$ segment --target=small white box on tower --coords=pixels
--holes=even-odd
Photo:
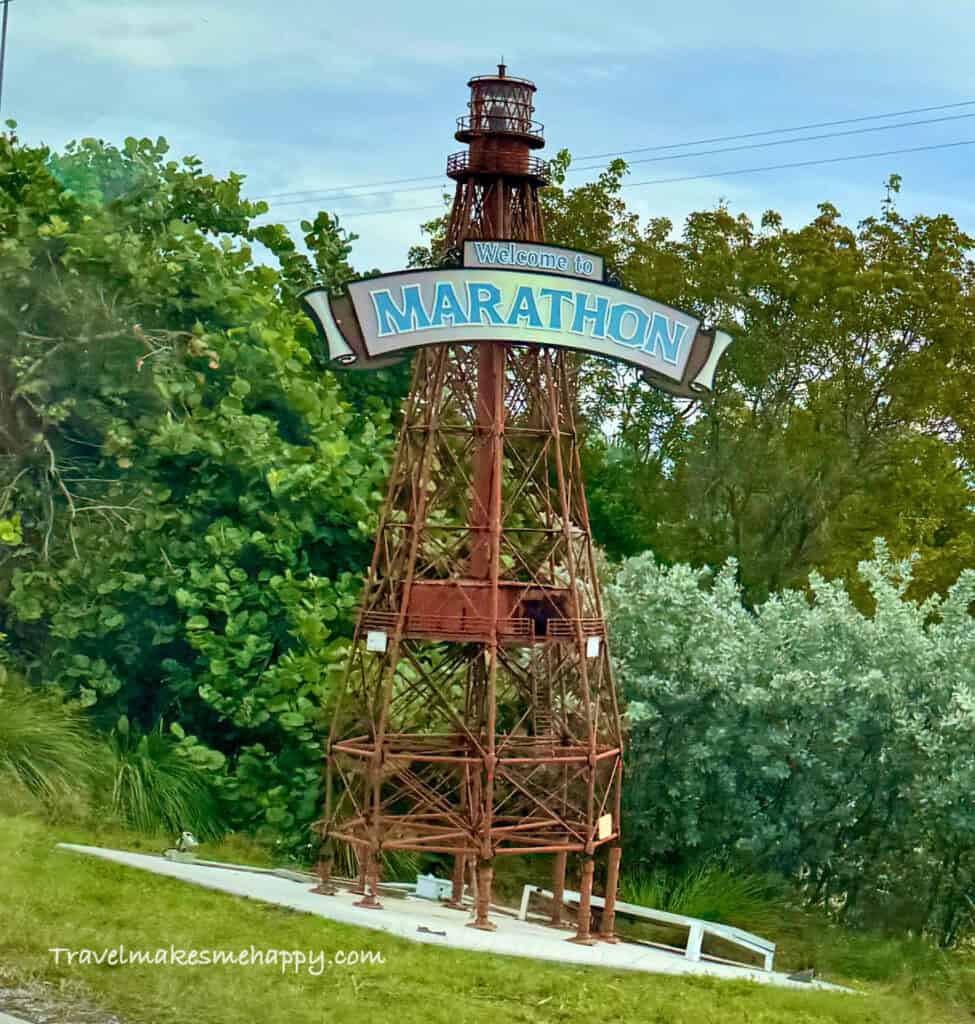
[[[388,636],[385,631],[371,630],[367,632],[366,643],[366,650],[371,652],[382,653],[387,650]]]

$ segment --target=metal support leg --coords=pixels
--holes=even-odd
[[[590,927],[591,911],[591,900],[594,870],[594,861],[592,855],[586,855],[583,860],[582,873],[580,885],[580,897],[577,922],[577,930],[575,936],[567,940],[578,944],[593,945],[596,941],[591,935]]]
[[[700,960],[703,940],[703,930],[700,924],[695,924],[690,927],[687,944],[685,950],[685,956],[688,960],[696,962]]]
[[[360,847],[356,847],[355,852],[357,863],[357,877],[355,882],[350,889],[352,893],[364,896],[366,892],[367,869],[368,853],[363,851]]]
[[[529,885],[525,885],[522,892],[522,896],[519,909],[518,920],[525,921],[527,920],[528,909],[531,895],[534,887]]]
[[[444,906],[454,909],[464,909],[463,900],[467,859],[463,853],[454,855],[452,879],[452,889],[450,898],[444,901]]]
[[[609,848],[608,859],[607,876],[603,910],[598,938],[602,941],[616,944],[619,940],[615,933],[615,907],[616,903],[621,855],[621,848],[615,845]]]
[[[331,881],[331,876],[333,865],[333,861],[330,856],[321,859],[317,862],[315,870],[319,878],[319,884],[309,891],[319,894],[330,895],[336,893],[336,888]]]
[[[493,866],[491,860],[479,860],[477,867],[477,887],[475,905],[475,919],[467,926],[490,931],[496,930],[496,926],[489,919],[489,912],[493,875]]]
[[[552,887],[552,906],[549,926],[556,928],[562,927],[563,899],[565,884],[567,857],[567,853],[563,851],[555,854],[553,862]]]
[[[375,851],[370,851],[363,858],[366,865],[365,892],[362,899],[353,905],[368,909],[382,909],[382,905],[378,898],[378,886],[381,874],[381,864],[379,856]]]

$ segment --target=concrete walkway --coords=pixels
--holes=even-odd
[[[384,898],[384,910],[371,910],[354,906],[358,896],[343,892],[330,897],[311,892],[307,882],[300,882],[265,873],[191,863],[177,863],[162,857],[65,843],[61,848],[170,877],[202,887],[294,909],[353,926],[379,930],[417,942],[481,952],[519,956],[570,964],[667,974],[705,975],[732,980],[745,980],[804,990],[817,989],[844,990],[824,982],[794,982],[782,973],[706,961],[692,962],[679,955],[633,943],[578,945],[565,941],[571,932],[554,930],[538,923],[495,914],[492,918],[498,930],[487,932],[465,927],[471,916],[462,911],[451,910],[434,901],[416,898]]]
[[[30,1024],[20,1018],[15,1018],[0,1011],[0,1024]]]

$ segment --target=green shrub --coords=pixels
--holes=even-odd
[[[975,571],[964,571],[945,597],[918,602],[908,598],[912,560],[896,560],[879,540],[872,560],[859,564],[860,583],[873,603],[872,615],[858,610],[844,582],[810,577],[809,592],[783,591],[753,609],[745,604],[733,560],[715,574],[683,565],[661,567],[648,555],[628,560],[609,589],[617,676],[628,703],[627,783],[622,796],[627,863],[666,864],[721,860],[731,852],[802,887],[806,901],[840,914],[847,925],[906,934],[927,934],[948,947],[975,934],[975,907],[968,901],[975,886],[975,750],[975,632],[970,608],[975,600]]]

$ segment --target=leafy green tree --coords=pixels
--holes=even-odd
[[[593,359],[585,363],[580,395],[591,438],[586,477],[594,527],[611,554],[623,557],[651,547],[663,560],[715,565],[734,556],[749,601],[802,581],[813,567],[857,585],[856,566],[879,534],[900,554],[919,551],[913,586],[917,595],[942,590],[973,560],[971,478],[975,385],[972,356],[975,321],[973,242],[947,215],[904,218],[894,205],[900,179],[892,178],[880,213],[851,229],[828,202],[811,224],[791,230],[770,210],[758,226],[721,208],[690,215],[679,238],[665,218],[639,222],[621,199],[625,165],[615,161],[596,181],[571,190],[563,187],[568,158],[562,153],[555,164],[555,185],[544,193],[548,239],[604,254],[610,272],[623,286],[692,312],[736,338],[721,362],[714,398],[703,402],[675,401],[652,390],[632,368]]]
[[[267,207],[240,199],[241,177],[213,178],[194,157],[170,161],[165,141],[127,140],[122,150],[88,138],[59,155],[20,144],[12,130],[0,143],[0,504],[15,501],[22,544],[0,546],[0,627],[9,633],[12,652],[34,678],[67,686],[107,729],[124,713],[142,736],[168,723],[199,748],[199,757],[227,757],[225,792],[235,823],[298,838],[318,809],[323,699],[341,666],[390,442],[385,404],[367,395],[353,411],[330,373],[322,371],[314,332],[292,296],[315,281],[339,288],[351,275],[348,237],[326,213],[304,225],[308,256],[299,253],[282,228],[251,223]]]

